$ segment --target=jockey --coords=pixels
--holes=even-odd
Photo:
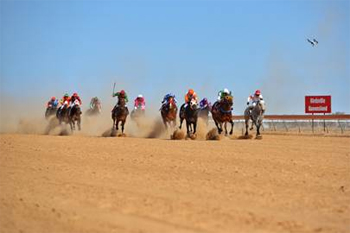
[[[211,107],[211,103],[206,99],[208,98],[203,98],[200,102],[200,108],[203,109],[207,107],[208,105],[209,109]]]
[[[60,107],[61,110],[64,106],[68,106],[70,102],[70,98],[68,94],[66,93],[62,98],[60,101],[61,106]]]
[[[79,103],[80,106],[82,103],[82,102],[78,94],[77,93],[73,93],[73,94],[70,98],[69,114],[70,116],[71,110],[76,103],[77,100]]]
[[[169,93],[165,95],[162,101],[162,104],[167,104],[170,97],[172,97],[174,100],[176,104],[177,102],[175,95],[171,93]]]
[[[145,100],[142,94],[139,94],[134,101],[134,108],[135,110],[140,106],[142,110],[145,110]]]
[[[185,103],[184,107],[188,106],[187,105],[192,99],[195,100],[196,103],[198,103],[197,95],[194,91],[193,89],[189,89],[185,96]]]
[[[62,98],[60,101],[60,105],[61,105],[58,109],[57,114],[58,116],[61,112],[61,111],[64,107],[68,107],[68,106],[70,102],[70,98],[68,93],[66,93]]]
[[[51,97],[50,101],[47,102],[47,109],[49,107],[56,108],[58,105],[58,99],[57,101],[56,97]]]
[[[120,91],[112,94],[112,97],[116,97],[116,96],[118,97],[118,101],[117,103],[112,110],[112,112],[116,109],[117,105],[121,104],[120,103],[120,99],[123,98],[125,99],[125,107],[127,107],[128,97],[125,91],[123,90]]]
[[[90,109],[94,109],[97,104],[99,104],[101,106],[100,100],[99,100],[97,96],[95,97],[93,97],[90,102]]]
[[[224,89],[218,92],[218,101],[222,101],[224,98],[224,97],[228,96],[232,96],[232,92],[230,91],[226,88],[224,88]]]
[[[250,107],[254,107],[258,101],[263,101],[263,95],[262,97],[261,92],[260,90],[256,90],[254,94],[255,95],[250,95],[247,100],[247,105],[250,105]]]
[[[78,94],[77,93],[73,93],[73,94],[70,99],[70,104],[71,102],[70,107],[72,107],[74,105],[76,100],[80,101],[79,102],[79,106],[80,104],[81,106],[82,102]]]
[[[164,107],[162,106],[166,106],[168,104],[170,97],[172,97],[174,101],[175,105],[177,102],[177,100],[174,94],[170,93],[169,93],[165,95],[161,103],[162,103],[161,108],[158,110],[160,110]]]

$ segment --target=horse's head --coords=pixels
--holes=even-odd
[[[197,108],[197,104],[196,100],[192,98],[190,101],[189,105],[191,109],[196,109]]]
[[[223,101],[225,101],[223,102],[231,106],[233,105],[233,97],[229,95],[227,96],[225,96]]]
[[[260,114],[264,113],[265,111],[265,104],[264,100],[259,100],[256,105],[255,107],[259,113]]]
[[[126,105],[126,101],[125,98],[121,97],[120,96],[118,100],[118,104],[120,107],[124,107]]]
[[[168,101],[169,109],[172,109],[176,107],[175,99],[173,97],[169,97]]]

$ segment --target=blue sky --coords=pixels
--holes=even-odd
[[[174,92],[182,103],[187,88],[194,88],[200,97],[208,97],[211,101],[215,100],[217,92],[225,87],[231,89],[235,98],[235,114],[243,114],[247,96],[259,88],[265,97],[269,114],[297,114],[304,113],[304,95],[331,94],[333,111],[350,112],[350,1],[197,1],[12,1],[0,1],[0,60],[1,96],[2,102],[12,99],[20,104],[29,104],[43,105],[51,95],[60,97],[66,92],[79,92],[86,105],[92,96],[98,95],[106,105],[112,107],[114,100],[110,97],[114,80],[117,84],[117,89],[125,89],[133,99],[139,92],[145,95],[148,104],[158,109],[162,97],[168,92]],[[305,39],[309,37],[319,39],[318,47],[312,47]],[[7,111],[2,103],[2,110]]]

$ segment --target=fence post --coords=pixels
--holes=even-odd
[[[274,131],[276,131],[275,125],[273,120],[271,121],[273,126]]]
[[[295,122],[298,127],[298,130],[300,134],[301,132],[300,123],[299,125],[298,121],[295,121]]]
[[[284,120],[283,123],[286,129],[286,132],[288,132],[288,128],[286,122]]]
[[[341,128],[341,132],[343,135],[343,131],[344,131],[340,123],[340,120],[338,120],[339,127]]]

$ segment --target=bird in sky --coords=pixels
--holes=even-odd
[[[319,42],[315,39],[309,40],[311,39],[307,39],[308,42],[313,46],[317,45],[318,43]]]

